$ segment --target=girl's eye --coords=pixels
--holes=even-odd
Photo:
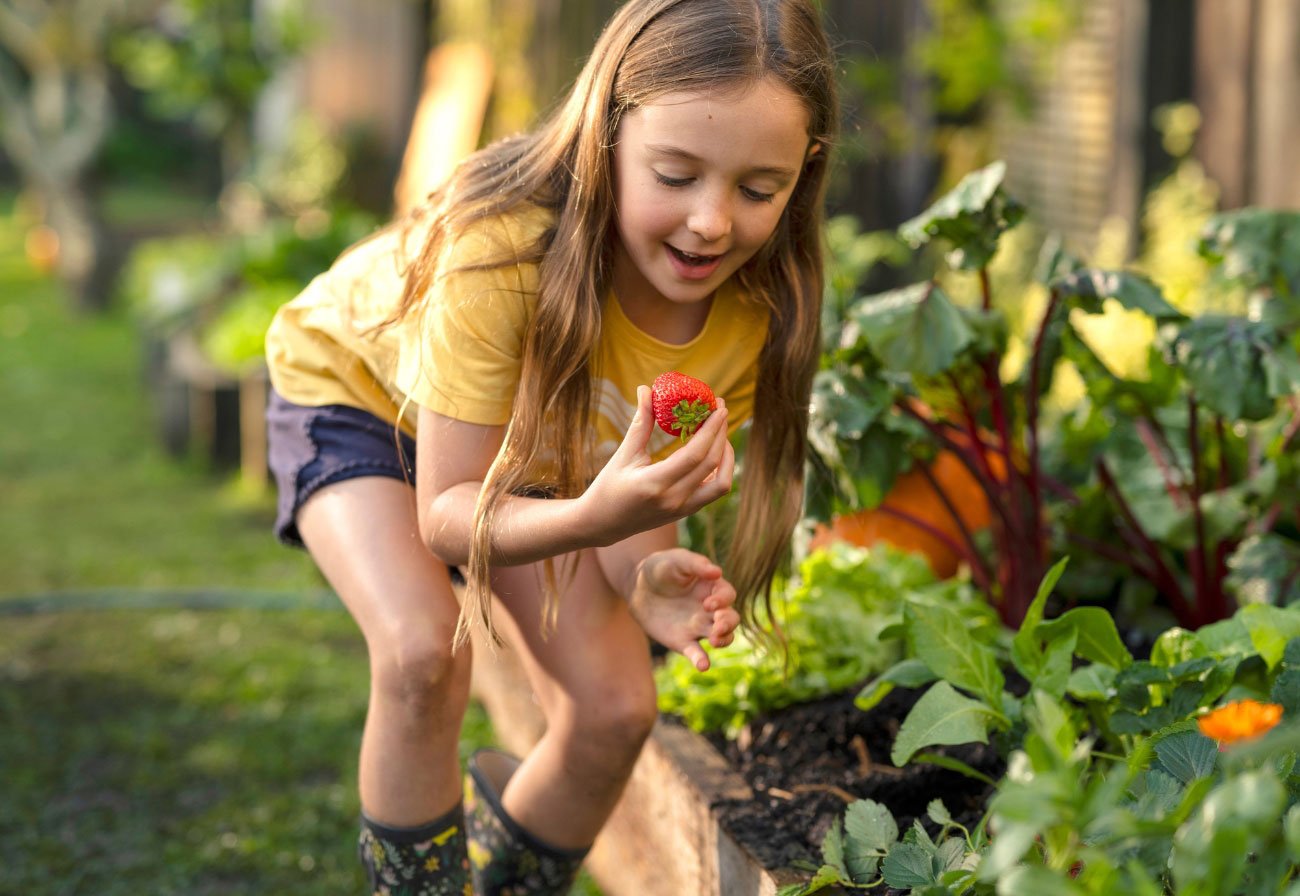
[[[654,176],[657,182],[668,187],[681,187],[690,183],[691,178],[678,178],[670,177],[654,171]]]
[[[774,200],[774,193],[766,193],[747,187],[742,186],[741,190],[744,195],[752,201],[770,203]]]

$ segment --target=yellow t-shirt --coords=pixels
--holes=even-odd
[[[375,336],[364,332],[367,326],[384,319],[401,295],[404,267],[415,257],[425,233],[417,228],[404,239],[400,229],[392,227],[349,251],[277,313],[266,340],[272,386],[289,401],[306,406],[341,404],[362,408],[391,423],[403,411],[402,428],[414,435],[417,405],[465,422],[496,426],[508,422],[518,383],[524,335],[536,304],[537,266],[513,264],[485,271],[463,271],[439,278],[423,305],[400,325]],[[703,379],[727,402],[731,434],[752,417],[757,361],[767,330],[768,312],[756,302],[746,301],[730,281],[717,291],[702,331],[688,343],[676,345],[658,340],[633,325],[612,293],[602,303],[602,330],[594,356],[593,411],[597,466],[604,464],[622,440],[634,412],[636,386],[650,384],[659,373],[673,369]],[[534,208],[478,225],[451,244],[440,261],[441,270],[491,261],[530,245],[552,220],[548,212]],[[656,427],[650,441],[651,456],[658,460],[672,453],[679,441]]]

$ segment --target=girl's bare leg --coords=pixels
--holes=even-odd
[[[508,613],[498,615],[503,633],[516,647],[547,721],[546,732],[510,779],[503,795],[504,808],[520,825],[556,848],[582,848],[590,845],[616,805],[645,740],[658,716],[648,640],[602,573],[593,550],[579,553],[577,571],[560,596],[558,626],[546,639],[541,636],[542,565],[498,569],[493,572],[493,589]]]
[[[469,691],[470,651],[467,646],[452,656],[450,646],[459,610],[446,567],[432,555],[419,537],[413,489],[397,479],[365,476],[324,487],[306,502],[297,515],[298,528],[313,558],[358,624],[368,647],[371,679],[369,704],[360,753],[359,784],[362,809],[374,821],[396,827],[418,826],[445,814],[462,800],[457,747]]]

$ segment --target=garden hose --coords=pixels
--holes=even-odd
[[[0,597],[0,616],[17,616],[70,611],[131,609],[160,610],[254,609],[261,610],[299,610],[304,609],[343,610],[343,605],[334,592],[325,588],[300,591],[262,591],[225,588],[179,589],[147,589],[110,588],[58,591],[12,597]]]

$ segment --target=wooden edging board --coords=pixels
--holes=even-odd
[[[606,896],[775,896],[779,887],[802,879],[785,869],[768,869],[721,827],[714,807],[725,801],[753,799],[751,788],[707,740],[684,727],[660,720],[652,731],[619,803],[585,863]],[[519,755],[530,749],[544,731],[544,721],[516,655],[507,646],[493,650],[477,639],[473,651],[473,695],[485,706],[501,746]]]

